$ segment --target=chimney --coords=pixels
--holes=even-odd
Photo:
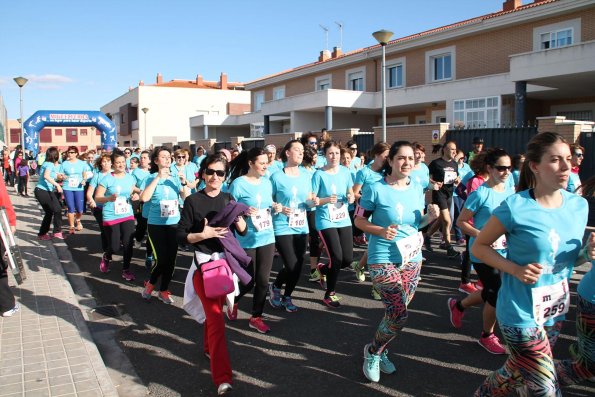
[[[227,90],[228,88],[227,83],[228,85],[228,81],[227,74],[222,72],[220,76],[219,86],[221,90]]]
[[[196,85],[199,86],[203,85],[203,79],[202,75],[198,74],[196,77]]]
[[[342,54],[342,49],[339,47],[334,47],[333,50],[332,54],[332,58],[336,58],[340,57],[343,53]]]
[[[522,5],[522,0],[506,0],[503,4],[503,11],[510,11],[514,10],[518,8]]]
[[[144,86],[144,81],[142,80],[139,81],[139,86]]]
[[[318,59],[319,62],[323,62],[331,58],[331,54],[329,50],[324,50],[320,52],[320,55]]]
[[[163,81],[161,73],[158,73],[156,79],[156,84],[162,84]]]

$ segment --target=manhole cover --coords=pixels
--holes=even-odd
[[[91,314],[92,314],[96,316],[110,317],[115,318],[120,316],[121,315],[116,305],[107,305],[105,306],[99,306],[92,310],[91,309]]]

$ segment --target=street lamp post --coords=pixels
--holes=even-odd
[[[386,143],[386,69],[385,48],[387,44],[390,40],[394,33],[383,29],[372,34],[373,36],[378,42],[382,46],[381,80],[382,88],[381,86],[382,104],[382,141]]]
[[[23,117],[23,108],[22,89],[23,87],[27,82],[29,80],[23,77],[17,77],[13,79],[19,87],[20,103],[20,114],[21,140],[22,149],[24,150],[25,148],[24,130],[23,125],[24,120]]]
[[[147,117],[146,115],[149,110],[150,109],[145,107],[141,109],[143,111],[144,115],[144,145],[143,150],[146,150],[147,148]]]

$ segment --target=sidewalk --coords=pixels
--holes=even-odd
[[[92,338],[72,288],[66,277],[51,241],[38,241],[37,236],[41,215],[36,200],[15,195],[13,188],[7,187],[17,215],[17,239],[27,270],[27,280],[19,287],[10,275],[9,280],[16,298],[21,306],[21,311],[9,318],[0,318],[0,396],[118,396],[101,356]]]

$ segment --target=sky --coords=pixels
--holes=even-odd
[[[23,113],[25,119],[38,110],[95,110],[123,94],[143,80],[147,84],[155,83],[157,73],[162,73],[164,82],[174,79],[194,80],[199,73],[205,80],[218,81],[221,72],[227,73],[229,81],[247,82],[275,73],[315,61],[326,45],[325,32],[321,25],[328,29],[328,50],[340,45],[345,52],[377,44],[371,33],[381,29],[392,30],[397,38],[500,10],[504,0],[225,0],[214,1],[200,0],[0,0],[0,90],[10,119],[19,118],[19,89],[13,78],[22,75],[30,80],[23,89]],[[343,26],[342,45],[339,25]]]

